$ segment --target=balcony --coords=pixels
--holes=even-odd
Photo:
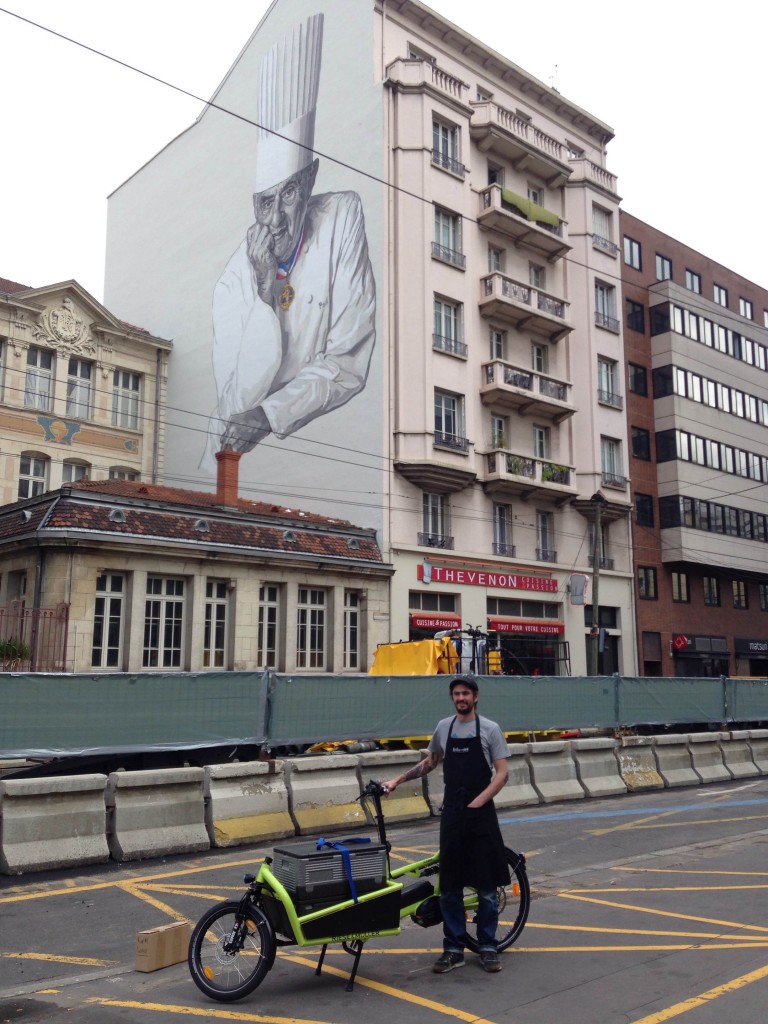
[[[521,415],[534,415],[547,418],[559,423],[573,415],[576,410],[571,400],[571,385],[533,371],[524,370],[504,361],[498,360],[481,365],[482,381],[480,393],[483,404],[514,411]]]
[[[573,248],[563,239],[563,225],[561,221],[557,224],[550,224],[536,221],[536,211],[530,216],[509,198],[515,195],[495,184],[480,191],[480,210],[477,220],[481,227],[499,232],[513,239],[516,245],[524,245],[533,250],[544,254],[550,262],[555,262]]]
[[[468,354],[468,348],[466,344],[453,338],[433,334],[433,350],[439,351],[466,359]]]
[[[485,317],[493,317],[513,325],[518,329],[537,332],[553,342],[565,336],[574,329],[567,321],[568,304],[563,300],[545,293],[527,284],[517,281],[500,273],[494,273],[481,278],[481,296],[479,304],[481,315]]]
[[[535,126],[532,121],[523,118],[491,101],[471,102],[473,111],[470,123],[470,136],[484,154],[494,152],[513,165],[516,170],[535,174],[542,177],[551,188],[561,187],[570,177],[572,172],[564,145]]]
[[[549,548],[536,548],[536,560],[544,562],[557,562],[557,551]]]
[[[469,457],[470,442],[465,438],[446,433],[441,435],[427,430],[401,431],[394,433],[394,468],[402,477],[421,490],[437,494],[452,494],[472,485],[477,477],[474,460]],[[448,443],[440,444],[441,440]]]
[[[601,482],[604,486],[619,490],[626,491],[628,481],[625,476],[603,470],[601,474]]]
[[[492,546],[493,554],[497,556],[512,558],[516,557],[516,546],[510,543],[494,541]]]
[[[597,234],[592,234],[592,243],[593,247],[602,251],[615,258],[618,257],[619,251],[618,245],[612,241]]]
[[[599,566],[601,570],[614,570],[615,566],[615,559],[604,556],[601,556],[599,560]],[[595,556],[592,554],[588,556],[588,562],[589,566],[594,568],[595,562]]]
[[[623,396],[614,392],[601,389],[597,389],[597,400],[599,404],[610,406],[619,410],[623,409]]]
[[[466,263],[466,256],[460,252],[444,246],[434,241],[432,243],[432,256],[433,258],[449,264],[464,271]]]
[[[598,326],[617,334],[620,333],[621,327],[620,321],[615,317],[604,312],[596,311],[595,314],[595,324]]]
[[[466,167],[461,162],[438,149],[432,149],[432,164],[441,168],[463,179],[466,172]]]
[[[538,500],[550,500],[561,505],[578,494],[577,488],[571,484],[572,468],[545,460],[497,449],[484,455],[485,465],[482,480],[485,492],[495,498],[534,497]]]
[[[617,177],[585,157],[574,159],[569,159],[571,174],[570,182],[584,182],[599,189],[612,199],[617,202],[621,199],[617,192]]]
[[[414,59],[396,59],[386,69],[386,84],[402,92],[426,92],[445,100],[449,99],[459,103],[466,108],[466,103],[461,99],[469,89],[469,85],[439,68],[436,64],[426,60]]]
[[[418,533],[418,544],[422,546],[452,550],[454,547],[454,537],[446,535],[431,533]]]
[[[467,438],[450,433],[435,430],[434,437],[434,443],[435,447],[447,448],[453,451],[467,453],[469,448],[469,443]]]

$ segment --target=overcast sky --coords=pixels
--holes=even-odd
[[[608,148],[608,169],[617,175],[625,209],[764,287],[768,287],[764,254],[768,215],[763,186],[768,150],[763,110],[765,94],[765,17],[751,0],[732,0],[728,3],[649,0],[640,5],[604,0],[549,0],[542,8],[503,5],[497,0],[431,0],[433,8],[611,126],[617,136]],[[101,300],[108,194],[198,116],[201,104],[0,11],[0,92],[4,99],[0,171],[3,204],[0,216],[0,275],[35,287],[72,278]],[[270,4],[265,0],[2,0],[3,7],[202,97],[209,98]]]

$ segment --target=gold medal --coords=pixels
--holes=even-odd
[[[295,297],[295,290],[287,281],[282,289],[278,298],[278,303],[281,309],[288,310],[292,303]]]

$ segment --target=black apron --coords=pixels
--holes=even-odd
[[[483,891],[488,891],[509,883],[510,877],[504,846],[493,801],[474,809],[466,807],[491,782],[492,772],[482,749],[479,716],[476,716],[475,737],[458,739],[451,735],[456,718],[450,722],[444,757],[444,775],[445,789],[440,826],[440,883],[442,891],[455,890],[470,886]]]

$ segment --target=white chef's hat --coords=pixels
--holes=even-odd
[[[319,13],[295,26],[285,37],[274,45],[262,59],[259,70],[259,89],[257,101],[257,118],[258,124],[255,193],[271,188],[310,164],[313,159],[315,119],[322,51],[323,15]]]

